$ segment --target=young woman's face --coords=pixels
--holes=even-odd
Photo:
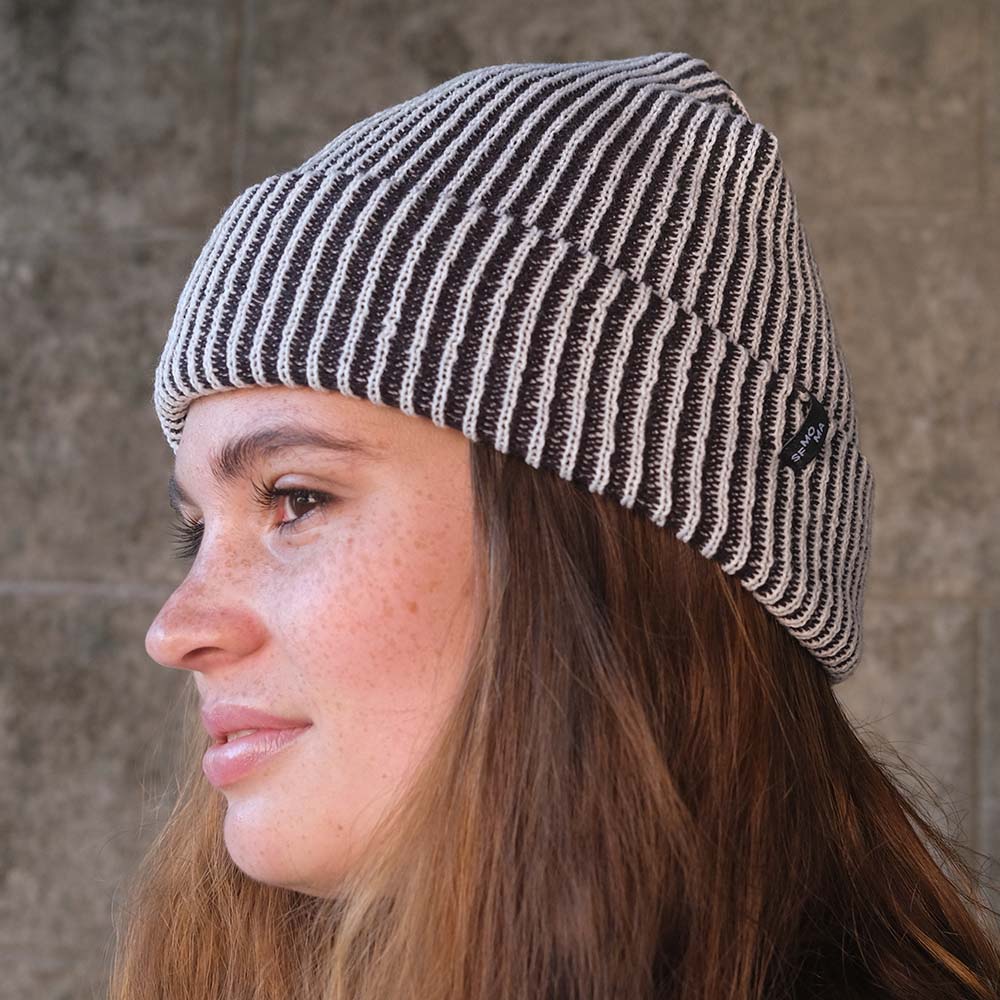
[[[310,724],[297,738],[235,778],[205,769],[227,801],[224,839],[234,863],[255,880],[318,895],[329,895],[379,815],[401,790],[453,703],[462,680],[473,626],[472,519],[468,440],[458,432],[370,401],[307,388],[253,387],[199,397],[190,408],[176,455],[174,500],[184,520],[202,523],[200,542],[187,576],[164,604],[145,636],[147,653],[164,666],[191,670],[204,707],[228,701]],[[278,429],[295,434],[308,431],[361,441],[373,454],[337,452],[306,444],[227,450],[234,442],[264,434],[273,446]],[[302,491],[278,498],[271,510],[260,504],[254,485]]]

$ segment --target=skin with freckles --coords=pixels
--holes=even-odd
[[[463,679],[472,629],[472,506],[467,439],[460,432],[370,401],[307,388],[252,387],[210,394],[192,401],[175,458],[174,474],[189,502],[181,502],[182,515],[203,525],[199,546],[184,580],[168,598],[147,631],[146,651],[160,665],[192,671],[202,702],[230,701],[313,723],[299,739],[238,780],[219,789],[227,803],[223,838],[234,863],[253,879],[316,895],[329,895],[374,824],[419,763],[429,741],[454,704]],[[270,427],[312,428],[361,440],[378,452],[375,457],[339,453],[297,444],[261,458],[233,482],[217,483],[211,465],[221,447],[235,438]],[[267,510],[254,501],[253,483],[304,490]],[[323,506],[311,491],[334,498]]]

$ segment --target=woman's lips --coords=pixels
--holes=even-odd
[[[270,759],[291,744],[311,726],[306,725],[301,727],[278,729],[261,729],[228,742],[218,742],[209,747],[203,757],[202,766],[203,772],[211,784],[218,788],[229,785],[249,774],[266,760]]]

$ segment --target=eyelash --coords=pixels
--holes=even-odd
[[[317,501],[308,512],[290,521],[279,522],[276,529],[282,533],[294,530],[296,525],[311,516],[313,512],[335,502],[336,498],[325,492],[309,488],[299,487],[277,488],[262,482],[254,482],[252,486],[254,502],[263,510],[271,510],[276,509],[281,498],[301,494],[311,495]],[[190,518],[180,512],[179,519],[171,526],[176,539],[176,554],[179,559],[193,558],[197,553],[203,533],[203,523]]]

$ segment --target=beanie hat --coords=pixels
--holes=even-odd
[[[254,385],[304,386],[359,397],[429,419],[634,510],[723,566],[812,654],[834,684],[847,678],[860,657],[864,585],[870,549],[874,477],[860,449],[851,382],[774,135],[753,120],[730,86],[703,61],[686,53],[659,52],[620,60],[495,65],[471,70],[353,124],[296,168],[254,183],[229,205],[201,250],[181,294],[156,372],[153,401],[165,437],[176,453],[188,405],[197,396]]]

